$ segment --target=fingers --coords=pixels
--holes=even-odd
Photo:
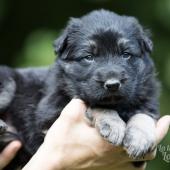
[[[163,116],[162,119],[161,117],[157,123],[156,128],[156,132],[157,144],[159,144],[161,142],[168,132],[168,131],[170,124],[170,116],[166,115],[168,116]],[[155,148],[154,150],[146,155],[144,156],[146,157],[142,160],[153,160],[155,158],[157,149]]]
[[[84,114],[86,111],[86,106],[84,102],[82,100],[78,99],[72,99],[69,103],[63,110],[61,114],[60,119],[67,119],[66,121],[68,120],[72,122],[74,121],[75,122],[79,122],[77,121],[83,120],[84,116]]]
[[[161,142],[168,132],[170,124],[170,116],[169,115],[165,115],[167,116],[163,116],[162,119],[161,117],[157,123],[156,129],[157,143],[158,144]]]
[[[158,121],[156,126],[156,130],[157,144],[159,144],[163,139],[166,135],[168,131],[170,124],[170,116],[163,116],[163,117],[158,120],[160,121]],[[149,153],[145,156],[144,160],[153,160],[155,158],[157,149],[155,148],[152,152]]]
[[[10,162],[15,156],[17,152],[21,147],[21,143],[18,141],[14,141],[9,144],[8,145],[3,151],[0,155],[0,170],[2,169],[10,163]]]

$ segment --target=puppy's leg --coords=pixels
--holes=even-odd
[[[69,101],[65,101],[65,96],[60,96],[54,93],[52,93],[42,98],[38,105],[38,106],[35,112],[37,119],[36,117],[36,122],[38,126],[43,131],[48,129],[52,124],[59,116],[62,110],[66,105]]]
[[[135,158],[139,158],[143,156],[147,153],[154,149],[154,148],[156,144],[156,135],[155,120],[149,116],[145,114],[139,114],[141,113],[137,114],[132,117],[127,124],[127,126],[124,139],[123,140],[123,144],[127,151],[130,157]]]
[[[98,130],[102,137],[103,137],[108,141],[116,146],[121,145],[124,137],[126,125],[124,121],[120,118],[117,112],[113,110],[99,109],[88,109],[87,111],[87,115],[88,119],[92,121],[95,126]]]

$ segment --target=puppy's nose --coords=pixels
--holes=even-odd
[[[107,80],[104,84],[104,88],[107,90],[111,91],[115,91],[119,90],[119,89],[121,86],[121,84],[119,80],[115,79],[109,79],[111,80]]]

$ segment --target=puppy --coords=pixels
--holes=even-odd
[[[43,141],[44,133],[58,117],[64,107],[72,98],[76,97],[82,99],[86,103],[89,108],[86,115],[94,126],[98,129],[101,135],[115,146],[123,145],[130,157],[138,158],[144,155],[154,148],[156,139],[155,134],[155,123],[159,116],[159,105],[158,101],[159,89],[159,84],[155,77],[155,71],[153,62],[150,56],[152,49],[152,42],[146,32],[134,17],[125,16],[121,16],[109,11],[103,10],[96,10],[80,18],[72,18],[59,38],[55,41],[54,45],[57,58],[56,63],[49,68],[19,69],[14,69],[6,67],[0,67],[0,79],[1,83],[0,94],[0,99],[1,123],[1,136],[0,140],[3,146],[15,138],[19,138],[23,143],[23,148],[8,169],[13,169],[19,165],[23,165],[32,156]],[[5,121],[8,127],[5,126]]]

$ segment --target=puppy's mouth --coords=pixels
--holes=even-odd
[[[123,91],[123,90],[122,86],[121,88],[116,90],[117,89],[107,89],[103,87],[97,85],[95,86],[91,86],[91,89],[87,90],[87,91],[83,89],[82,88],[83,93],[81,93],[81,96],[79,92],[78,96],[79,94],[81,98],[88,103],[94,105],[92,104],[103,105],[111,105],[120,103],[125,100],[126,97]],[[87,85],[86,83],[85,85]]]
[[[105,91],[101,90],[98,94],[96,91],[96,94],[92,95],[93,93],[83,96],[80,96],[80,98],[81,98],[86,102],[91,105],[91,104],[104,106],[112,105],[116,104],[115,105],[122,102],[124,99],[124,95],[117,92],[113,93],[108,92],[104,90]]]
[[[125,98],[124,95],[119,92],[117,92],[111,93],[106,91],[102,94],[100,94],[100,98],[98,95],[99,98],[96,100],[97,104],[104,105],[108,105],[112,104],[112,105],[116,104],[115,105],[122,102],[124,99]]]
[[[119,95],[112,95],[108,96],[105,96],[100,99],[100,102],[105,103],[118,103],[122,101],[123,100],[123,96]]]

